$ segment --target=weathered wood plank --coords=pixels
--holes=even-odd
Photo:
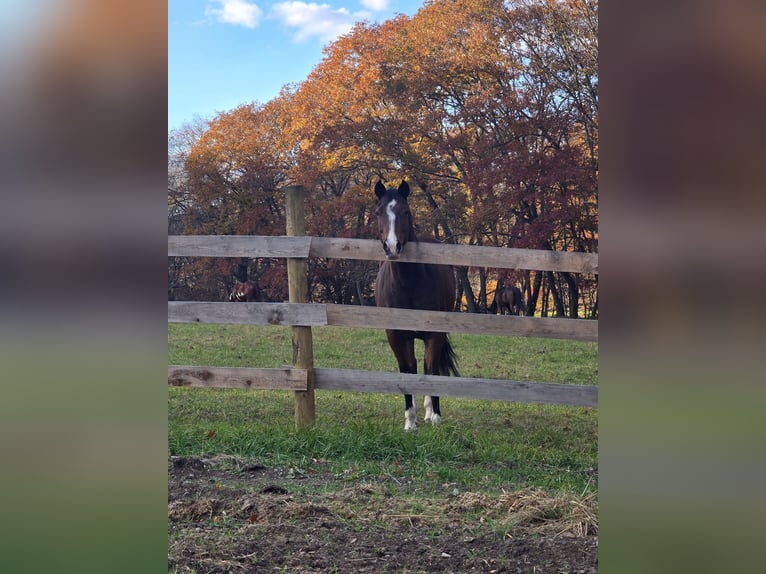
[[[265,236],[214,236],[176,235],[168,237],[168,256],[229,257],[272,257],[276,258],[287,257],[308,258],[310,249],[311,237]]]
[[[529,382],[489,379],[394,373],[373,372],[358,370],[315,368],[315,388],[323,390],[332,390],[395,394],[434,395],[449,397],[515,402],[557,404],[575,406],[598,407],[598,388],[593,386]]]
[[[168,302],[168,322],[176,323],[267,324],[297,326],[320,326],[325,325],[346,327],[413,330],[413,325],[418,325],[418,330],[445,332],[459,332],[507,336],[516,336],[598,341],[598,322],[593,320],[525,317],[413,310],[326,304],[185,302]]]
[[[378,372],[344,369],[314,368],[315,388],[323,390],[351,391],[390,394],[436,395],[446,397],[456,397],[472,399],[598,407],[598,390],[596,386],[574,385],[473,378]],[[240,388],[305,391],[307,384],[307,370],[294,368],[268,369],[168,365],[168,385],[174,386],[214,388]]]
[[[528,317],[413,310],[327,304],[327,324],[335,326],[414,330],[445,332],[461,332],[496,335],[568,339],[591,341],[598,341],[598,321],[588,320]],[[418,329],[413,329],[413,325],[418,325]]]
[[[296,258],[321,257],[380,261],[385,260],[379,241],[364,239],[313,237],[265,236],[176,236],[168,236],[168,256],[235,257],[277,257]],[[465,266],[588,273],[598,274],[598,254],[570,252],[430,243],[408,243],[399,259],[404,262],[422,262]]]
[[[312,241],[310,249],[309,257],[338,258],[359,260],[382,261],[386,259],[380,241],[364,239],[323,237],[312,237]]]
[[[421,262],[465,266],[574,272],[579,273],[598,273],[598,255],[592,253],[570,252],[479,246],[410,242],[404,247],[400,258],[401,262]],[[370,260],[383,261],[385,257],[379,241],[363,239],[313,237],[309,257],[318,257]]]
[[[310,326],[295,326],[291,328],[293,355],[293,367],[307,370],[307,389],[295,392],[295,423],[297,429],[307,428],[315,424],[315,402],[313,364],[313,340]],[[305,224],[304,205],[305,189],[301,186],[291,186],[286,189],[286,231],[288,236],[305,236]],[[287,263],[289,299],[291,303],[304,304],[309,302],[307,273],[308,263],[307,258],[288,258]]]
[[[266,302],[240,303],[169,301],[168,306],[168,322],[177,323],[202,323],[280,325],[300,326],[323,325],[327,324],[325,305],[312,304],[270,303]]]
[[[282,390],[305,391],[307,386],[307,373],[306,369],[284,368],[276,369],[186,366],[168,365],[168,385],[173,386],[217,388],[275,389]]]

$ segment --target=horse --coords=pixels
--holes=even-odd
[[[524,302],[522,293],[519,288],[513,285],[505,285],[503,288],[496,291],[494,300],[491,309],[494,311],[499,308],[500,314],[504,316],[506,308],[509,315],[519,315],[524,309]]]
[[[229,302],[251,302],[256,301],[256,287],[255,283],[251,281],[241,282],[237,280],[229,296]]]
[[[387,259],[381,263],[376,279],[375,302],[378,307],[444,311],[452,311],[455,303],[455,280],[452,266],[418,263],[396,262],[408,242],[436,242],[436,239],[418,238],[414,229],[412,216],[407,200],[410,190],[409,186],[404,179],[398,188],[386,188],[379,180],[374,188],[375,198],[375,211],[381,243]],[[424,374],[459,376],[456,356],[447,333],[438,332],[390,329],[386,331],[387,339],[398,363],[399,371],[403,373],[417,373],[417,364],[414,348],[414,339],[422,339],[425,345]],[[441,422],[439,396],[426,396],[424,400],[425,420],[435,425]],[[405,394],[405,431],[417,430],[417,415],[413,395]]]

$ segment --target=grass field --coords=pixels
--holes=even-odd
[[[234,455],[293,473],[330,472],[340,478],[373,480],[384,477],[419,481],[423,486],[450,483],[490,493],[528,488],[585,496],[597,492],[597,418],[595,409],[444,398],[442,402],[443,425],[435,427],[423,424],[422,398],[419,402],[420,430],[405,434],[402,396],[316,391],[317,424],[311,429],[296,432],[293,418],[294,398],[290,391],[217,390],[169,388],[168,418],[170,455],[184,456]],[[452,336],[462,376],[576,384],[597,384],[598,345],[585,342],[456,334]],[[168,329],[169,364],[222,366],[281,367],[292,363],[292,351],[289,327],[169,324]],[[313,329],[315,367],[397,371],[396,364],[382,331],[324,327]],[[422,366],[422,344],[418,343],[419,362]]]

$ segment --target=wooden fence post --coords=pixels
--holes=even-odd
[[[295,391],[295,424],[298,429],[309,427],[315,423],[315,378],[313,368],[313,345],[311,327],[307,326],[292,326],[293,367],[307,370],[307,391]],[[303,186],[289,186],[285,188],[286,194],[286,235],[291,236],[305,236],[305,227],[304,204],[305,191]],[[308,303],[307,259],[301,258],[288,258],[287,263],[289,298],[290,303]]]

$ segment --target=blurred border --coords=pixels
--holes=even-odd
[[[167,24],[167,5],[147,0],[80,0],[25,2],[3,2],[0,24],[0,363],[4,366],[0,422],[4,517],[0,539],[0,563],[7,572],[146,572],[166,569],[166,479],[167,445],[166,410],[166,211]]]
[[[601,172],[600,177],[600,286],[603,303],[600,318],[600,566],[607,572],[697,572],[752,571],[758,563],[757,523],[766,503],[760,493],[765,464],[763,421],[764,286],[766,259],[763,255],[766,151],[761,107],[766,98],[766,57],[761,23],[766,21],[766,4],[750,2],[707,2],[604,3],[600,13]]]

